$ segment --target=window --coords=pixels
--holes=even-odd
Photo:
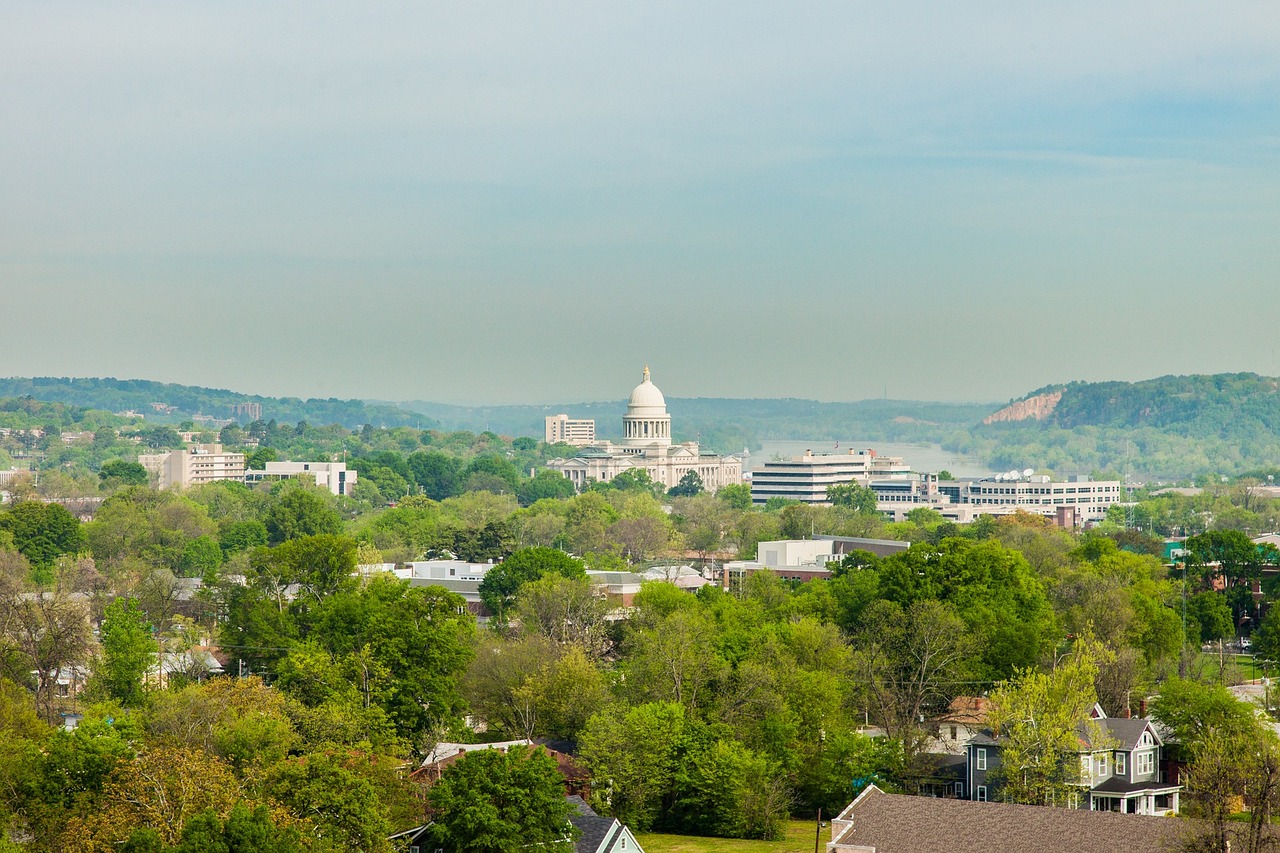
[[[1104,776],[1108,775],[1108,763],[1106,755],[1102,755],[1097,757],[1097,771],[1099,776]]]
[[[986,802],[987,800],[987,790],[986,786],[977,786],[976,791],[976,797],[977,801]]]
[[[1092,773],[1092,765],[1091,756],[1087,755],[1082,755],[1080,758],[1080,770],[1082,778],[1087,779],[1091,777]]]
[[[1140,774],[1151,774],[1154,770],[1154,756],[1153,752],[1147,751],[1135,755],[1135,773]]]
[[[987,752],[985,748],[976,748],[976,769],[980,771],[985,771],[987,768]],[[985,791],[984,787],[979,789]]]
[[[1115,771],[1117,775],[1124,775],[1126,771],[1126,757],[1124,752],[1117,752],[1115,755]]]
[[[963,782],[955,782],[954,785],[954,792],[956,797],[959,798],[963,797]]]
[[[957,726],[951,724],[950,729],[950,739],[953,741],[957,740]]]

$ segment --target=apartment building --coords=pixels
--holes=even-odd
[[[151,473],[157,477],[159,488],[185,488],[203,483],[225,480],[243,481],[245,474],[245,455],[241,453],[225,452],[220,444],[194,445],[186,449],[170,451],[166,453],[140,455],[138,461]]]
[[[572,419],[565,413],[546,417],[546,428],[545,439],[548,444],[560,443],[576,446],[587,446],[596,443],[596,427],[593,419]]]

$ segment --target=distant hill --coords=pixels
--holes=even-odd
[[[432,429],[439,426],[423,415],[394,405],[369,404],[359,400],[281,398],[242,394],[227,390],[141,380],[122,380],[111,378],[61,378],[37,377],[0,379],[0,398],[24,397],[111,412],[134,411],[160,423],[179,423],[199,414],[221,419],[233,418],[233,405],[249,403],[261,405],[261,419],[287,423],[305,422],[321,425],[339,424],[354,430],[366,424],[377,426],[419,426]],[[249,417],[242,414],[239,419],[244,422]]]
[[[965,432],[999,405],[991,403],[943,403],[885,400],[833,403],[796,399],[667,398],[675,440],[697,440],[710,449],[726,453],[759,446],[759,441],[771,439],[819,440],[853,440],[939,443],[958,431]],[[594,418],[600,439],[621,439],[621,420],[626,408],[625,400],[603,402],[584,402],[537,406],[503,406],[467,407],[420,401],[407,402],[402,405],[439,421],[444,429],[491,430],[499,434],[543,436],[546,416],[564,412],[574,418]]]
[[[1236,474],[1280,463],[1280,379],[1249,373],[1171,376],[1135,382],[1077,382],[1038,389],[986,417],[972,432],[972,442],[960,448],[988,459],[998,467],[1041,467],[1059,470],[1106,470],[1146,477],[1183,478],[1209,473]]]

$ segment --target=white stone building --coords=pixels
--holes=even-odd
[[[248,470],[245,474],[246,484],[286,479],[301,478],[313,481],[315,486],[327,488],[332,494],[340,496],[350,495],[358,477],[358,472],[348,469],[343,462],[310,462],[268,461],[263,470]]]
[[[706,490],[713,492],[724,486],[742,481],[742,458],[734,455],[723,456],[701,450],[697,442],[672,443],[671,417],[667,410],[664,396],[652,382],[646,366],[641,384],[632,391],[623,420],[623,440],[618,444],[602,442],[586,447],[573,458],[550,460],[548,467],[571,480],[578,490],[595,481],[608,481],[625,472],[640,469],[647,471],[653,480],[668,488],[676,486],[689,471],[697,472]]]

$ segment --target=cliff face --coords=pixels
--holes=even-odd
[[[1064,392],[1060,390],[1052,393],[1037,395],[1015,403],[990,415],[983,419],[982,424],[990,424],[1000,422],[1015,422],[1029,420],[1043,420],[1051,415],[1062,398]]]

